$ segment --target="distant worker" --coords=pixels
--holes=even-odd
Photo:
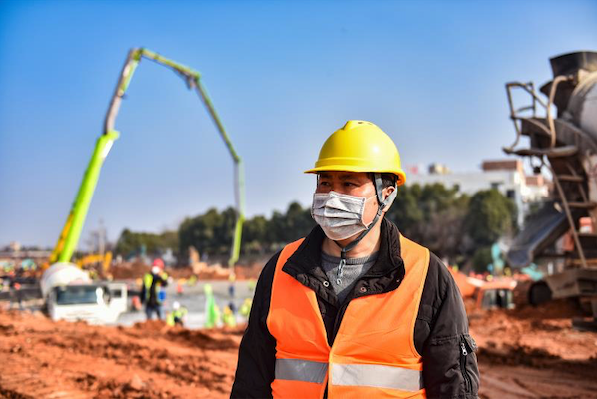
[[[14,278],[11,283],[11,286],[13,290],[12,295],[12,296],[16,301],[18,305],[19,310],[24,310],[22,301],[23,297],[23,294],[21,290],[21,284]],[[10,308],[12,309],[13,300],[11,299]]]
[[[228,306],[228,307],[235,316],[236,312],[235,298],[236,294],[236,275],[232,272],[229,277],[229,281],[228,292],[230,299]]]
[[[256,280],[254,278],[250,278],[247,283],[247,287],[248,287],[250,293],[253,293],[255,291],[256,285]]]
[[[178,325],[182,327],[184,326],[184,318],[187,313],[187,308],[183,306],[177,301],[175,301],[172,306],[172,311],[168,313],[167,320],[167,324],[171,326]]]
[[[391,138],[375,125],[364,121],[350,121],[326,140],[314,168],[305,173],[318,174],[311,213],[318,225],[304,238],[289,244],[266,264],[258,281],[248,324],[240,346],[237,370],[231,394],[231,398],[344,398],[474,398],[478,396],[479,377],[474,342],[469,335],[467,317],[459,291],[448,269],[426,248],[404,237],[393,223],[384,218],[405,179],[397,149]]]
[[[206,328],[210,328],[219,327],[221,320],[221,316],[219,307],[217,306],[213,292],[213,287],[207,282],[204,286],[204,292],[206,300],[205,303],[205,312],[206,316],[205,325]]]
[[[252,303],[252,299],[250,298],[246,298],[241,306],[239,310],[240,315],[245,318],[248,318],[249,316]]]
[[[228,281],[229,279],[228,293],[231,299],[232,297],[232,300],[235,296],[235,286],[236,278],[235,274],[231,273],[229,276]]]
[[[158,266],[160,269],[160,275],[163,279],[168,280],[168,276],[164,271],[165,265],[162,259],[160,258],[156,258],[153,262],[153,266]],[[160,302],[163,303],[166,301],[166,288],[165,290],[166,285],[161,285],[158,292],[158,297]]]
[[[143,280],[143,287],[141,291],[141,302],[145,304],[145,309],[147,317],[147,320],[151,320],[154,312],[156,314],[158,319],[162,319],[162,306],[164,297],[161,293],[163,288],[167,286],[168,275],[162,271],[163,267],[163,263],[160,259],[156,259],[153,263],[150,273],[145,273]]]
[[[229,305],[224,307],[222,314],[222,322],[225,326],[230,327],[236,327],[236,319],[235,314]]]

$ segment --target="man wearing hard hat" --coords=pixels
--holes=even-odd
[[[143,278],[143,285],[141,290],[140,301],[141,303],[145,303],[145,308],[147,320],[151,320],[153,313],[156,313],[158,319],[162,320],[163,308],[163,304],[165,297],[165,291],[162,289],[168,285],[168,275],[163,270],[165,265],[162,259],[157,258],[153,261],[153,265],[150,272],[145,274]]]
[[[398,187],[406,182],[398,151],[391,138],[375,125],[364,121],[349,121],[324,143],[314,168],[305,172],[317,174],[317,187],[313,198],[312,215],[318,224],[307,237],[289,244],[267,263],[258,281],[248,326],[241,343],[237,370],[231,397],[236,398],[381,398],[477,398],[479,380],[474,341],[469,335],[467,318],[459,291],[447,268],[427,249],[403,236],[396,226],[383,217],[395,199]]]

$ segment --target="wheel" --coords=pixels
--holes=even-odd
[[[530,304],[536,306],[537,306],[552,300],[552,292],[546,282],[542,281],[534,282],[529,289],[528,298]]]

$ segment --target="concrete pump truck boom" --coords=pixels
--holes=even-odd
[[[188,87],[197,91],[228,150],[235,165],[234,180],[236,211],[236,221],[230,257],[228,263],[232,273],[239,256],[244,212],[244,184],[242,160],[234,148],[206,90],[201,81],[201,73],[144,48],[134,48],[129,52],[105,118],[103,134],[99,137],[67,219],[49,261],[50,266],[44,273],[42,280],[42,294],[52,319],[86,320],[97,323],[106,323],[115,322],[121,312],[126,311],[126,285],[114,283],[107,284],[91,282],[74,264],[70,263],[78,242],[99,177],[102,165],[119,133],[115,129],[115,122],[123,98],[128,88],[134,73],[141,60],[145,58],[171,69],[185,80]]]

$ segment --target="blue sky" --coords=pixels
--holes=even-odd
[[[325,138],[350,118],[374,121],[395,140],[405,165],[442,162],[454,170],[476,170],[483,159],[504,158],[500,148],[513,142],[514,134],[508,115],[504,83],[511,80],[533,80],[540,85],[550,78],[548,58],[562,53],[597,48],[597,2],[589,1],[221,1],[5,1],[0,2],[0,246],[16,239],[26,245],[53,245],[59,234],[98,136],[102,133],[102,122],[128,49],[143,46],[199,70],[237,150],[246,163],[247,214],[270,214],[275,209],[284,210],[292,199],[310,205],[315,178],[301,172],[311,167]],[[81,240],[103,220],[113,241],[124,227],[155,232],[174,227],[185,217],[233,204],[232,163],[201,102],[174,73],[145,60],[137,70],[115,126],[122,134],[106,160]]]

